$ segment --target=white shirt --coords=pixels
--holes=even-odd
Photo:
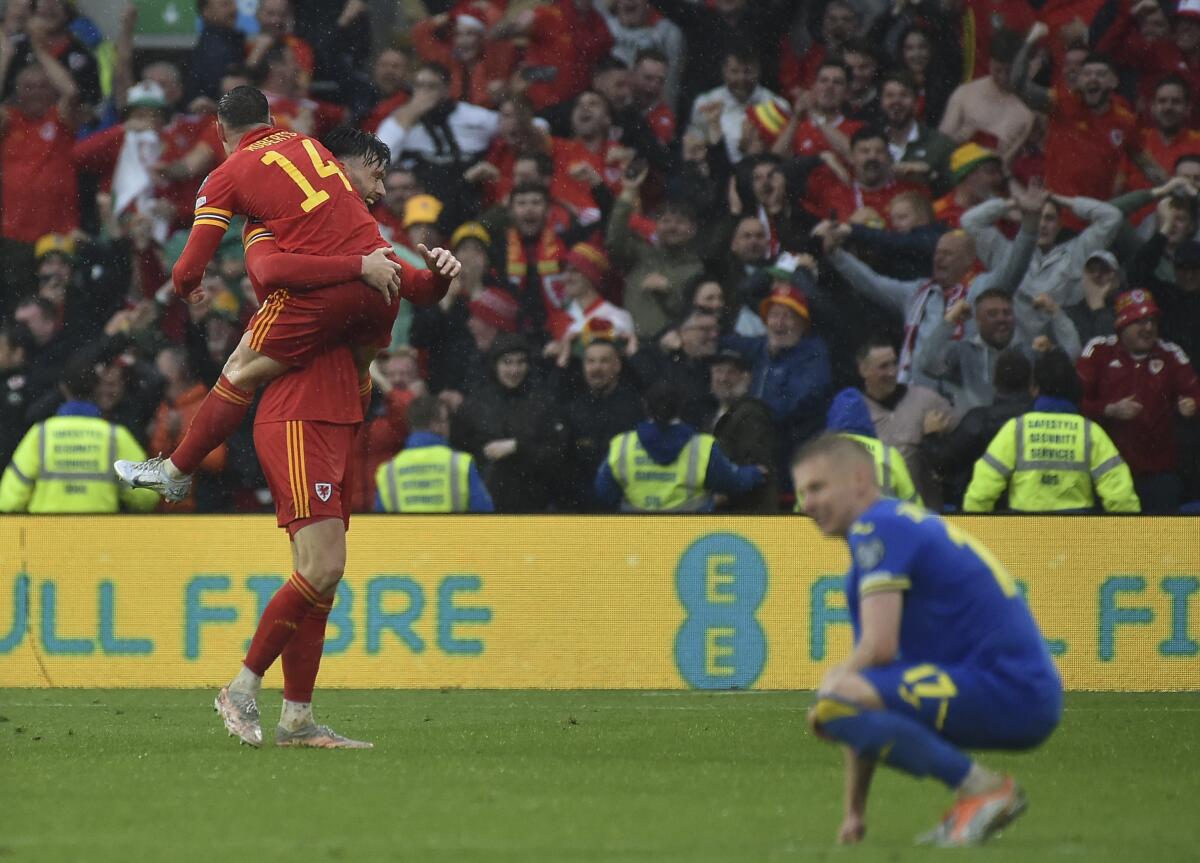
[[[482,107],[459,101],[449,116],[448,125],[463,155],[470,158],[483,153],[497,135],[499,114]],[[425,127],[419,121],[406,131],[391,115],[379,125],[376,135],[390,147],[394,160],[402,152],[414,153],[434,161],[445,161],[444,155]]]
[[[888,148],[892,158],[893,163],[901,162],[909,144],[915,142],[918,138],[919,126],[917,122],[913,121],[911,125],[909,133],[904,143],[900,145],[893,143],[889,136],[888,141]]]
[[[690,129],[701,135],[705,133],[700,124],[704,116],[699,107],[714,101],[719,101],[723,108],[720,120],[721,129],[731,163],[735,164],[743,157],[739,148],[746,111],[750,106],[773,100],[786,113],[791,113],[787,101],[760,85],[756,87],[748,100],[743,102],[736,99],[726,86],[722,86],[701,94],[695,100],[692,107]]]

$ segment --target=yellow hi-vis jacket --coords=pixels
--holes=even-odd
[[[97,417],[63,415],[52,417],[33,426],[22,439],[0,481],[0,512],[59,513],[115,513],[122,509],[147,513],[155,508],[159,496],[150,489],[127,489],[120,486],[113,468],[114,460],[142,461],[147,455],[127,429]]]
[[[923,506],[923,502],[915,487],[905,461],[899,450],[874,438],[847,432],[839,432],[840,436],[850,439],[864,446],[873,456],[876,466],[877,479],[883,495]]]
[[[715,440],[711,435],[697,434],[682,448],[673,462],[665,465],[655,462],[642,446],[635,430],[614,436],[611,442],[607,462],[615,480],[624,492],[621,509],[625,511],[646,512],[687,512],[704,511],[711,507],[711,498],[704,485]]]
[[[391,513],[459,513],[469,511],[469,474],[473,459],[469,454],[458,452],[442,444],[405,449],[392,459],[380,465],[376,473],[376,485],[383,511]]]
[[[995,436],[984,455],[976,462],[972,479],[964,496],[964,512],[989,512],[1007,487],[1010,509],[1023,512],[1045,512],[1092,509],[1098,494],[1107,512],[1140,512],[1140,503],[1134,490],[1130,471],[1109,437],[1099,425],[1077,414],[1034,411],[1008,421]]]

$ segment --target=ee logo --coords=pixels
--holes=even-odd
[[[750,687],[761,674],[766,658],[765,632],[755,615],[765,596],[767,585],[767,570],[764,558],[757,548],[743,537],[727,533],[716,533],[699,538],[682,555],[676,571],[677,592],[686,614],[675,640],[676,663],[683,678],[693,687],[703,689],[738,689]]]

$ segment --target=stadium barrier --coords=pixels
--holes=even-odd
[[[343,687],[812,689],[826,667],[848,654],[851,638],[840,578],[849,561],[843,544],[823,539],[808,521],[794,517],[356,517],[349,536],[350,568],[330,621],[320,685]],[[149,687],[216,687],[236,671],[262,608],[290,570],[284,534],[265,516],[5,517],[0,525],[0,686]],[[991,517],[959,520],[960,525],[991,548],[1020,582],[1071,690],[1200,690],[1200,550],[1196,521],[1184,519]],[[279,683],[278,664],[269,674],[268,685]]]

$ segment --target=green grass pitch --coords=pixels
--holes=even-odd
[[[956,859],[961,853],[913,848],[912,837],[935,823],[949,796],[932,781],[916,782],[888,771],[876,776],[865,846],[840,850],[831,844],[840,815],[841,755],[807,735],[802,719],[812,693],[712,693],[432,691],[338,691],[318,693],[318,717],[345,733],[374,740],[377,749],[360,753],[239,748],[211,711],[212,691],[0,690],[0,861],[122,861],[521,861],[525,863],[584,861],[903,861]],[[1016,772],[1030,794],[1030,811],[1009,831],[972,856],[988,861],[1200,861],[1200,695],[1078,694],[1068,697],[1063,725],[1045,748],[1030,754],[987,756],[988,763]],[[270,691],[260,700],[268,738],[279,710],[279,694]]]

